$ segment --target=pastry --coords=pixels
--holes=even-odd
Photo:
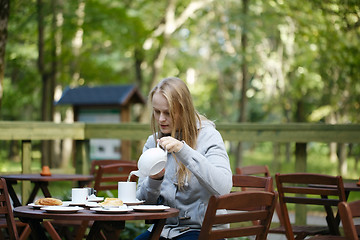
[[[64,203],[60,200],[55,198],[41,198],[35,201],[35,205],[39,205],[54,206],[58,206],[63,204]]]
[[[102,202],[98,204],[101,206],[121,206],[123,205],[123,201],[118,198],[107,198]]]

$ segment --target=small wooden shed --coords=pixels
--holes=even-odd
[[[131,111],[134,104],[145,105],[145,100],[144,98],[135,85],[108,85],[106,86],[84,86],[73,88],[69,88],[65,89],[60,99],[55,105],[72,105],[74,113],[74,121],[105,123],[110,123],[131,122]],[[117,139],[90,139],[90,160],[99,159],[130,159],[131,149],[130,142]]]

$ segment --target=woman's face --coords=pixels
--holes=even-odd
[[[167,100],[160,92],[156,92],[153,96],[152,101],[153,112],[155,120],[158,124],[161,132],[164,134],[171,134],[172,128],[173,130],[172,120],[170,116],[170,112],[169,105]]]

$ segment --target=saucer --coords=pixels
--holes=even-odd
[[[136,199],[135,201],[124,201],[123,203],[127,205],[128,206],[140,205],[141,204],[145,202],[144,200],[140,200]]]
[[[85,206],[87,202],[77,202],[67,201],[62,202],[65,203],[69,205],[70,206]]]
[[[169,206],[159,205],[143,205],[139,206],[133,206],[132,209],[136,211],[142,211],[146,212],[146,211],[150,212],[163,211],[170,208]]]
[[[47,207],[43,207],[39,209],[44,210],[47,212],[54,213],[74,213],[80,210],[82,210],[85,208],[74,206],[76,207],[71,207],[55,206],[45,206]]]
[[[96,207],[98,208],[90,208],[91,211],[94,211],[98,213],[126,213],[134,210],[130,208],[109,208],[105,209],[100,207],[101,208]]]
[[[86,200],[89,202],[100,202],[104,200],[104,197],[91,197],[90,199],[90,197]]]

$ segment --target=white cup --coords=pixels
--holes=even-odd
[[[137,201],[136,196],[136,182],[118,182],[118,198],[124,202],[125,203],[132,203]]]
[[[72,202],[77,203],[85,203],[87,201],[88,193],[88,189],[86,188],[72,188]]]
[[[167,160],[167,151],[162,150],[159,146],[159,142],[156,148],[151,148],[146,150],[140,157],[137,164],[139,170],[137,171],[132,171],[131,174],[134,174],[139,177],[145,176],[149,176],[154,175],[160,172],[165,167]]]

